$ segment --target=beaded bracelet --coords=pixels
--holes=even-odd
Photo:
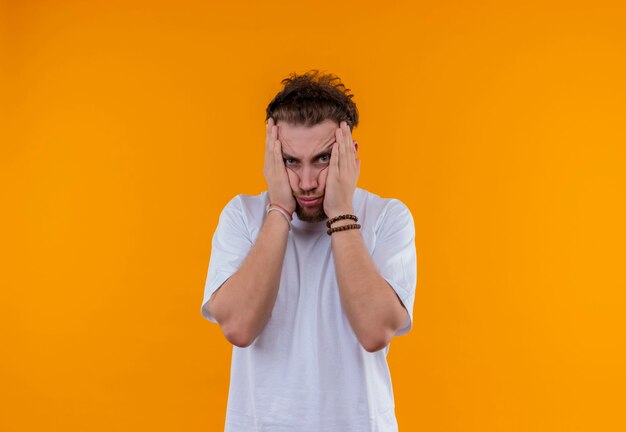
[[[327,232],[328,235],[332,235],[332,233],[351,229],[360,229],[362,225],[358,224],[350,224],[348,225],[344,225],[328,229]]]
[[[332,218],[328,220],[326,224],[328,228],[330,228],[332,224],[340,220],[349,219],[351,219],[358,223],[358,219],[356,215],[348,214],[343,214],[345,215],[340,215]]]

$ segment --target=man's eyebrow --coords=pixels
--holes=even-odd
[[[332,150],[332,145],[334,144],[334,140],[333,143],[329,145],[326,149],[319,153],[313,156],[312,160],[315,160],[322,156],[324,156],[330,154]],[[283,158],[287,159],[291,159],[295,161],[300,161],[300,159],[287,154],[287,153],[283,152]]]

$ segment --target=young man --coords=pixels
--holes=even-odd
[[[206,319],[219,324],[224,336],[234,345],[225,431],[312,432],[397,431],[392,385],[386,358],[392,336],[406,334],[411,328],[417,272],[413,217],[407,207],[398,199],[386,199],[356,187],[360,164],[351,132],[358,123],[358,110],[339,78],[312,71],[283,80],[284,88],[267,107],[265,168],[267,191],[255,196],[237,195],[223,208],[214,237],[201,312]]]

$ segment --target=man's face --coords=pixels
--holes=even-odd
[[[291,188],[296,201],[296,213],[301,220],[309,222],[317,222],[327,219],[323,206],[325,189],[332,146],[336,139],[335,132],[339,125],[330,119],[311,127],[298,126],[280,121],[277,123],[278,129],[278,138],[282,145],[282,150]]]

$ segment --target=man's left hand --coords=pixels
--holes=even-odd
[[[345,121],[342,121],[339,128],[335,130],[336,140],[332,149],[329,169],[326,181],[324,204],[324,211],[329,218],[342,214],[353,213],[353,197],[360,171],[360,161],[357,157],[356,152],[356,144],[353,142],[350,129]]]

